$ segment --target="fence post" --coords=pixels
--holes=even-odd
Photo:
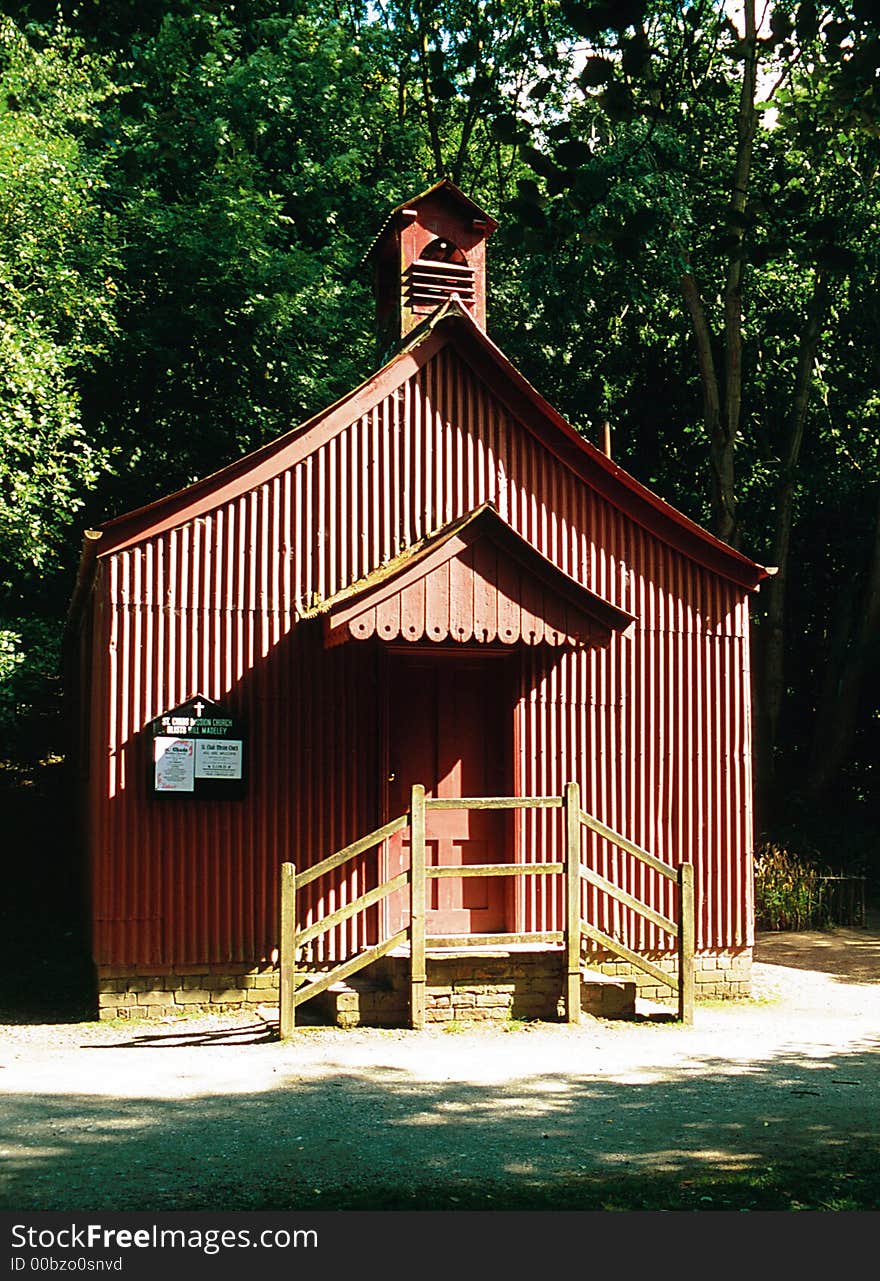
[[[295,1007],[294,1003],[296,954],[296,872],[294,864],[287,862],[281,864],[279,971],[279,1034],[282,1040],[291,1036],[295,1027]]]
[[[426,832],[425,787],[420,784],[413,784],[411,795],[410,827],[411,831],[410,904],[410,942],[411,964],[410,984],[411,988],[410,1005],[411,1025],[413,1029],[423,1029],[425,1021],[426,979],[425,936],[426,932],[426,880],[425,871],[426,853],[425,838]]]
[[[679,979],[678,986],[678,1017],[683,1024],[692,1024],[694,1013],[694,913],[693,866],[689,863],[682,863],[678,870],[678,897],[679,901],[678,942]]]
[[[566,974],[565,1003],[566,1021],[570,1024],[579,1024],[581,1012],[581,962],[580,958],[581,936],[580,836],[581,832],[580,811],[580,790],[578,782],[568,782],[565,786],[563,805],[565,821],[564,867],[565,871],[565,968]]]

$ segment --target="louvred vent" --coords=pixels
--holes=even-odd
[[[412,263],[407,273],[407,293],[409,306],[416,310],[431,311],[450,298],[453,293],[458,294],[464,304],[472,310],[475,300],[474,268],[465,265],[421,258]]]

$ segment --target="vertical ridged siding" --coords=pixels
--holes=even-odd
[[[381,823],[380,694],[374,646],[355,642],[325,652],[316,626],[296,623],[298,613],[366,575],[411,543],[487,501],[544,555],[605,599],[639,617],[635,629],[604,648],[560,652],[539,648],[524,656],[516,727],[517,783],[523,794],[558,794],[569,777],[581,783],[585,808],[668,863],[695,862],[699,948],[750,943],[751,800],[747,601],[742,590],[689,560],[599,495],[514,419],[448,346],[398,389],[277,477],[189,523],[110,555],[104,560],[95,599],[106,592],[109,650],[106,705],[99,672],[93,684],[96,960],[104,964],[262,959],[276,946],[276,870],[283,859],[305,866]],[[226,804],[147,796],[148,750],[144,728],[152,718],[198,692],[226,703],[250,726],[250,781],[246,801]],[[667,913],[672,906],[668,884],[599,840],[585,837],[585,855],[599,871]],[[586,901],[592,920],[637,947],[667,947],[669,940],[591,890]],[[544,878],[529,878],[519,901],[522,928],[560,928],[560,897]],[[558,815],[530,813],[520,821],[521,859],[555,859],[561,834]],[[375,875],[374,855],[348,880],[337,876],[313,909],[331,911]],[[362,945],[376,925],[372,918],[349,927],[333,946],[344,953]]]

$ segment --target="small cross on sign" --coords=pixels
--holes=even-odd
[[[201,717],[205,707],[204,703],[199,699],[194,705],[194,709],[197,717]]]

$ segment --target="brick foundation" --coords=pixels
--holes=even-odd
[[[439,957],[427,954],[426,1021],[435,1022],[525,1019],[555,1019],[562,986],[562,954],[545,952],[513,953],[504,951],[498,954],[455,955]],[[399,958],[403,965],[408,967],[408,958]]]
[[[527,1019],[554,1020],[562,1014],[563,960],[560,950],[525,949],[427,955],[426,1019],[431,1022]],[[137,967],[98,967],[99,1019],[147,1019],[199,1012],[246,1011],[260,1005],[277,1006],[280,991],[277,967],[222,964],[161,968],[145,973]],[[407,956],[389,956],[367,970],[369,997],[341,984],[317,1001],[334,1022],[349,1026],[362,1021],[368,1004],[370,1024],[404,1026],[408,1018],[409,972]],[[676,993],[628,963],[592,953],[585,975],[593,968],[607,982],[595,985],[585,982],[582,989],[583,1011],[600,1016],[614,1016],[627,1001],[625,989],[634,987],[641,998],[674,1001]],[[752,954],[751,947],[702,953],[696,959],[696,999],[742,999],[750,995]],[[646,956],[674,979],[678,970],[677,957],[664,954]]]
[[[428,952],[426,962],[425,1022],[439,1024],[521,1020],[556,1021],[564,1016],[563,958],[560,949],[520,947],[512,949]],[[316,998],[314,1005],[325,1020],[340,1026],[406,1026],[409,1019],[409,958],[405,953],[388,956],[349,984],[338,983]],[[630,980],[597,974],[596,981],[585,980],[582,986],[582,1010],[603,1017],[626,1017],[634,1012],[635,984]]]
[[[99,1019],[159,1018],[190,1012],[221,1012],[253,1009],[258,1005],[277,1005],[279,994],[278,969],[271,966],[255,967],[225,963],[151,969],[148,974],[136,967],[99,967],[97,975]]]
[[[695,957],[695,999],[746,999],[751,993],[752,947],[734,949],[718,949],[701,953]],[[656,982],[653,977],[626,962],[620,961],[607,954],[593,954],[587,958],[589,966],[608,976],[628,977],[636,982],[639,997],[661,1000],[674,998],[675,994],[671,989]],[[646,953],[644,957],[677,981],[678,961],[677,955]]]

